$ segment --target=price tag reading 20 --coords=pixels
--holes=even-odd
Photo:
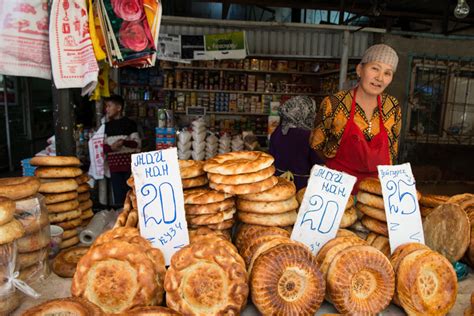
[[[414,242],[424,243],[424,238],[423,229],[415,184],[415,180],[413,176],[410,164],[406,163],[407,164],[388,166],[378,166],[379,177],[381,184],[389,236],[391,253],[399,246],[405,243]]]
[[[317,165],[313,165],[305,194],[299,210],[297,219],[292,232],[291,239],[302,242],[308,246],[314,254],[317,254],[324,244],[335,237],[347,203],[356,180],[354,176]]]
[[[165,150],[141,153],[132,155],[132,169],[136,192],[141,235],[152,243],[154,247],[159,248],[164,254],[166,265],[169,265],[172,255],[181,248],[189,243],[189,240],[185,215],[183,193],[176,148],[171,148]]]

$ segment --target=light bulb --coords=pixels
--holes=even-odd
[[[454,16],[459,19],[463,19],[463,18],[467,17],[470,11],[470,7],[469,6],[465,0],[458,0],[457,6],[455,7],[454,12]]]

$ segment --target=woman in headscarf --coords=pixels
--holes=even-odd
[[[356,69],[359,80],[358,85],[352,90],[344,90],[324,99],[316,117],[315,127],[311,135],[310,144],[325,160],[326,167],[345,172],[357,177],[357,182],[354,187],[353,194],[357,193],[358,183],[365,178],[378,176],[377,165],[388,165],[396,163],[398,152],[398,142],[401,126],[401,110],[397,99],[383,92],[392,81],[398,62],[398,55],[390,46],[383,44],[372,45],[367,49]]]
[[[297,190],[306,187],[311,167],[315,164],[321,164],[322,160],[309,145],[309,138],[315,120],[316,108],[316,104],[314,100],[306,96],[296,96],[283,103],[279,109],[280,121],[279,125],[272,134],[270,140],[270,153],[275,159],[276,175],[280,175],[286,172],[294,180]]]

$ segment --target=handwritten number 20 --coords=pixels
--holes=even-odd
[[[156,222],[154,223],[158,225],[163,222],[167,224],[173,223],[176,219],[176,203],[173,186],[169,182],[164,182],[157,188],[152,184],[147,184],[142,187],[141,192],[144,197],[151,196],[150,200],[144,205],[142,212],[144,221],[146,227],[150,220]],[[160,201],[159,206],[159,210],[154,212],[153,209],[149,210],[158,196]],[[166,210],[164,204],[164,200],[165,198],[173,202],[170,210]],[[155,214],[162,215],[158,218],[149,214]]]
[[[309,203],[312,208],[305,213],[302,220],[300,225],[302,226],[305,222],[309,222],[310,226],[312,230],[317,230],[323,234],[327,234],[333,227],[339,211],[339,207],[336,202],[332,200],[325,202],[321,196],[317,195],[314,195],[310,198]],[[323,212],[318,218],[317,213],[324,208]],[[316,220],[319,219],[319,225],[315,224],[313,220]]]

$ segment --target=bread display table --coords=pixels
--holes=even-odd
[[[31,285],[43,296],[39,299],[26,298],[22,304],[12,315],[22,315],[23,312],[31,307],[38,305],[48,300],[58,298],[70,296],[71,278],[66,279],[59,277],[53,273],[46,279],[46,280],[39,284]],[[470,304],[470,296],[474,288],[474,273],[471,272],[467,278],[459,283],[457,300],[455,305],[448,315],[463,315],[464,311]],[[398,307],[392,304],[385,310],[383,314],[388,316],[405,315],[405,313]],[[336,309],[331,304],[324,302],[316,315],[321,315],[325,313],[337,313]],[[242,313],[243,316],[250,316],[259,315],[259,313],[255,307],[250,303]]]

